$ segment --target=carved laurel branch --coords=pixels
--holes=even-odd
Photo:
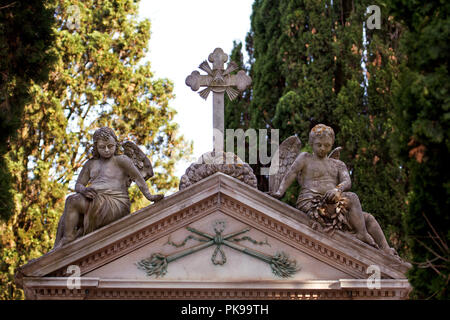
[[[168,263],[216,244],[215,250],[211,258],[214,265],[222,265],[226,263],[226,256],[222,249],[222,245],[232,248],[238,251],[249,255],[268,263],[271,267],[273,274],[278,277],[286,278],[291,276],[300,270],[295,260],[290,260],[287,254],[283,252],[277,252],[274,256],[267,255],[252,249],[238,245],[232,242],[237,242],[247,240],[258,245],[271,245],[266,241],[257,241],[247,236],[240,238],[234,238],[251,230],[248,228],[226,235],[222,235],[223,228],[214,228],[216,234],[213,236],[188,226],[186,229],[191,232],[201,236],[205,238],[198,238],[192,235],[187,236],[181,243],[174,243],[169,239],[167,243],[178,248],[184,246],[189,240],[193,239],[204,243],[167,256],[160,253],[154,253],[148,258],[140,261],[136,263],[137,267],[145,272],[149,276],[155,275],[157,277],[162,277],[167,273]],[[216,258],[220,253],[220,259]]]

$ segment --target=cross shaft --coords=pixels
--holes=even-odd
[[[206,60],[199,65],[199,68],[208,74],[202,76],[198,71],[194,71],[186,78],[185,82],[193,91],[197,91],[202,87],[206,87],[198,93],[202,98],[206,100],[210,92],[213,91],[213,131],[214,135],[213,139],[214,151],[220,152],[224,151],[223,145],[224,129],[224,93],[226,92],[231,101],[233,100],[251,84],[251,78],[242,70],[238,71],[237,74],[230,74],[239,68],[234,61],[229,62],[226,69],[224,69],[224,64],[228,59],[228,55],[224,53],[221,48],[217,48],[208,56],[208,61],[212,63],[212,68]],[[234,89],[235,86],[238,90]]]

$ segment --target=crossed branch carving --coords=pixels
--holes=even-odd
[[[187,241],[192,239],[203,243],[198,245],[167,256],[160,253],[153,253],[149,258],[143,259],[135,264],[138,268],[146,272],[148,276],[154,275],[157,277],[163,277],[167,272],[168,264],[171,262],[204,249],[214,245],[217,245],[211,258],[214,265],[222,265],[226,263],[226,257],[222,247],[223,245],[229,247],[238,251],[256,258],[269,264],[275,276],[283,278],[291,277],[295,273],[300,270],[295,260],[289,260],[289,256],[283,252],[278,252],[272,256],[254,250],[234,243],[237,242],[247,240],[259,245],[270,245],[267,241],[259,242],[247,236],[240,238],[235,237],[251,230],[249,227],[242,230],[225,235],[222,234],[225,228],[225,221],[217,221],[214,226],[214,236],[190,227],[185,228],[192,233],[200,236],[204,238],[195,237],[194,235],[189,235],[184,241],[179,244],[173,243],[169,239],[167,243],[176,247],[181,247],[185,245]],[[220,258],[216,258],[219,253]]]

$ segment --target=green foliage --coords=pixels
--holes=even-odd
[[[406,163],[405,167],[408,171],[409,184],[408,209],[405,218],[406,231],[411,252],[413,267],[407,275],[414,289],[411,295],[415,298],[426,299],[430,298],[441,299],[449,299],[450,257],[448,246],[450,238],[450,183],[448,166],[450,162],[449,153],[450,148],[449,129],[450,114],[448,65],[450,50],[448,42],[450,29],[450,4],[446,1],[429,1],[425,2],[394,0],[390,2],[392,15],[406,27],[400,47],[403,54],[407,57],[401,67],[401,75],[394,87],[394,127],[395,131],[393,144],[398,153]]]
[[[280,142],[292,135],[297,134],[306,148],[310,129],[319,122],[332,126],[336,134],[336,145],[344,148],[341,158],[349,168],[353,184],[351,190],[359,195],[364,210],[371,213],[377,218],[391,243],[403,256],[406,252],[402,218],[405,208],[405,175],[396,156],[391,152],[389,142],[392,131],[392,94],[390,89],[398,73],[396,50],[398,43],[398,26],[382,14],[384,29],[368,31],[367,55],[364,54],[363,33],[363,24],[367,18],[365,10],[374,1],[333,1],[297,0],[259,0],[254,2],[251,20],[251,30],[247,37],[247,45],[251,66],[248,71],[252,78],[251,99],[243,114],[250,115],[250,121],[240,124],[240,128],[276,128],[280,130]],[[299,191],[299,184],[292,184],[282,200],[294,206]],[[267,177],[258,175],[259,171],[255,170],[258,178],[258,187],[265,192]],[[226,118],[226,128],[236,128],[236,123]],[[361,62],[367,56],[366,69],[362,69]],[[365,85],[365,72],[369,81]]]
[[[280,19],[281,15],[278,9],[279,4],[279,0],[256,0],[253,5],[253,11],[251,17],[251,30],[247,37],[247,44],[252,45],[247,48],[250,58],[252,64],[250,74],[252,78],[252,96],[250,108],[250,127],[255,129],[271,127],[271,121],[275,110],[273,109],[282,93],[285,81],[280,72],[280,66],[279,62],[276,58],[279,50],[277,40],[281,36],[280,23]]]
[[[282,14],[280,21],[281,34],[277,41],[277,58],[279,62],[281,73],[285,80],[283,86],[282,95],[276,105],[276,113],[284,116],[275,117],[273,123],[274,127],[279,128],[285,126],[280,138],[286,138],[296,132],[302,141],[306,143],[310,128],[319,123],[325,123],[337,129],[335,118],[331,116],[336,104],[334,85],[335,74],[338,72],[333,39],[334,28],[334,7],[325,7],[326,1],[286,1],[280,1],[279,10]]]
[[[405,211],[406,179],[404,171],[401,167],[402,163],[391,150],[389,144],[392,134],[392,95],[391,88],[398,73],[398,60],[397,53],[399,26],[390,20],[387,14],[382,15],[382,29],[366,29],[367,45],[367,59],[365,63],[365,70],[360,70],[364,49],[362,25],[364,21],[366,7],[373,3],[361,1],[357,3],[346,19],[345,27],[339,26],[336,29],[339,51],[338,55],[344,76],[337,97],[337,103],[332,115],[338,122],[338,129],[336,139],[337,144],[343,147],[341,158],[346,164],[351,174],[353,191],[358,194],[364,210],[373,214],[381,225],[390,244],[396,248],[403,257],[408,255],[403,228],[402,217]],[[365,86],[364,72],[368,80]],[[382,5],[382,12],[387,12]]]
[[[225,123],[227,124],[227,128],[231,128],[235,129],[240,128],[248,128],[250,119],[248,112],[250,101],[250,96],[251,92],[250,89],[246,89],[245,91],[232,101],[231,102],[226,94],[225,97],[225,102],[227,106],[225,109]],[[232,51],[230,55],[230,61],[234,61],[238,66],[239,68],[232,73],[237,73],[238,70],[244,70],[248,73],[249,71],[246,67],[244,63],[244,58],[242,52],[242,43],[234,41]]]
[[[147,51],[150,34],[150,24],[148,20],[138,21],[137,16],[138,2],[133,0],[77,1],[66,1],[60,0],[53,7],[56,21],[53,27],[55,41],[51,48],[56,54],[56,63],[51,72],[48,81],[41,85],[34,84],[31,88],[32,101],[25,106],[22,124],[18,131],[17,138],[5,158],[12,177],[14,212],[10,219],[1,224],[1,276],[0,298],[23,299],[23,293],[13,284],[13,276],[16,268],[49,251],[53,245],[57,225],[64,206],[64,198],[70,190],[69,184],[90,156],[92,134],[100,125],[113,127],[120,140],[130,139],[145,149],[152,159],[155,175],[148,184],[152,192],[166,192],[178,186],[178,178],[174,176],[174,163],[192,152],[192,145],[186,143],[177,132],[177,124],[173,122],[175,112],[169,105],[173,88],[172,83],[166,79],[154,79],[149,63],[141,61]],[[130,196],[133,203],[132,210],[149,204],[135,188],[131,188]],[[72,5],[76,5],[79,10],[79,28],[77,22]]]
[[[245,130],[250,127],[250,122],[252,118],[250,114],[250,110],[251,96],[252,92],[250,88],[248,88],[232,101],[225,95],[225,129],[241,129]],[[244,70],[251,76],[250,71],[244,63],[244,58],[242,52],[242,43],[233,42],[233,48],[230,56],[230,60],[235,62],[240,68],[233,72],[236,73],[240,70]],[[244,161],[248,163],[249,161],[249,140],[246,138],[245,147],[246,152]],[[261,165],[259,164],[250,164],[252,170],[256,173],[260,172]],[[258,183],[258,188],[264,188],[263,184],[267,182],[259,178]],[[235,150],[234,151],[237,155],[237,143],[234,141]],[[225,140],[225,146],[229,143]]]
[[[9,145],[15,136],[15,132],[21,124],[21,119],[24,107],[30,100],[29,88],[32,83],[41,83],[46,80],[54,58],[52,52],[48,49],[53,40],[52,28],[53,18],[53,11],[45,6],[51,2],[33,0],[31,1],[13,1],[3,2],[0,6],[0,129],[1,133],[0,138],[0,191],[0,219],[6,219],[11,216],[13,209],[13,200],[11,191],[11,177],[3,156],[9,150]]]

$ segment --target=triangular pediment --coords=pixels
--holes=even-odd
[[[291,262],[292,272],[289,280],[309,280],[324,279],[335,280],[345,278],[353,278],[352,274],[344,272],[301,251],[291,244],[281,241],[264,230],[253,227],[234,216],[217,209],[205,216],[190,222],[188,226],[182,224],[168,235],[162,233],[160,237],[149,243],[119,258],[85,274],[86,277],[98,277],[120,279],[139,279],[143,280],[156,279],[164,280],[221,281],[268,281],[284,279],[283,275],[275,275],[268,261],[278,253],[283,252],[283,256]],[[158,276],[154,275],[149,276],[145,270],[137,267],[137,262],[148,259],[153,254],[158,254],[167,258],[168,264],[164,269],[166,273]],[[218,245],[201,234],[214,237],[219,234],[228,242]],[[218,226],[222,228],[218,233],[214,230]],[[247,253],[241,251],[245,249]]]
[[[57,278],[67,276],[67,268],[72,265],[80,266],[81,277],[88,279],[110,279],[139,282],[168,283],[172,281],[217,282],[224,284],[244,282],[263,283],[291,283],[309,281],[330,281],[342,279],[368,279],[367,268],[372,265],[380,269],[382,279],[404,279],[410,265],[369,246],[350,235],[339,232],[331,235],[312,229],[308,218],[301,212],[235,179],[217,172],[212,176],[149,206],[28,263],[20,269],[18,278]],[[165,274],[150,276],[136,264],[156,253],[169,258]],[[291,264],[297,271],[286,279],[271,268],[270,259],[281,253]],[[229,246],[216,237],[215,242],[207,237],[236,235],[227,239]],[[198,246],[206,246],[197,251]]]

